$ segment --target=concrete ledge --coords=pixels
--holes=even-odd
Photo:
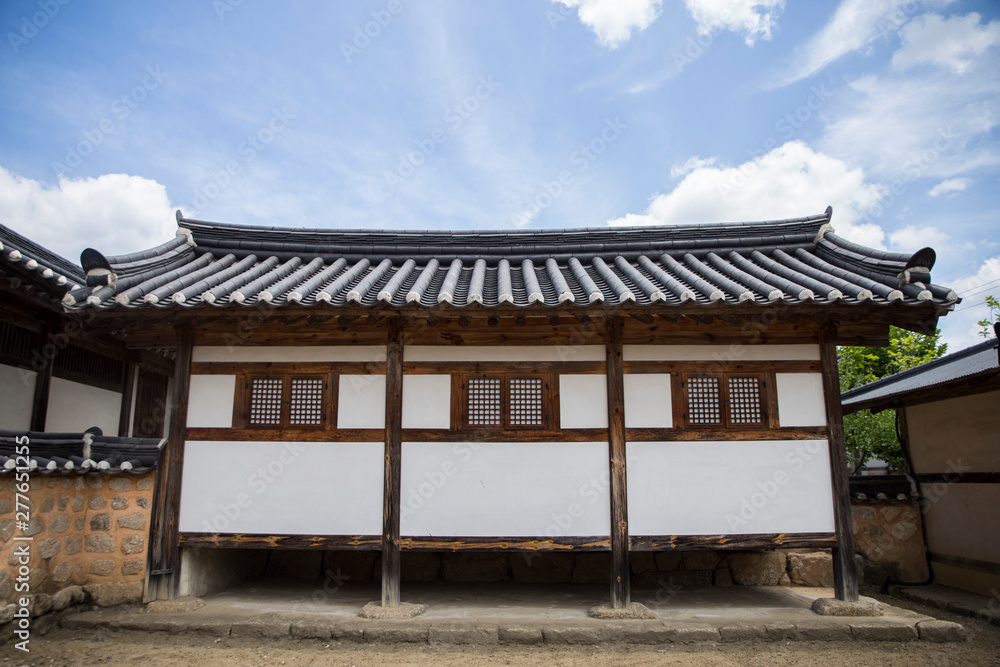
[[[850,623],[851,633],[854,638],[869,641],[908,641],[920,639],[915,626],[897,622],[878,620],[869,620]]]
[[[633,602],[622,608],[615,608],[608,604],[603,604],[592,607],[588,610],[588,616],[598,619],[617,620],[644,620],[657,619],[658,616],[641,603]]]
[[[497,626],[479,626],[457,623],[450,623],[446,624],[436,624],[431,626],[428,632],[428,643],[457,644],[494,645],[499,643],[499,631]]]
[[[925,620],[917,623],[916,627],[921,640],[935,642],[963,642],[968,639],[966,629],[961,624],[946,621],[934,620]]]
[[[500,626],[498,633],[498,639],[501,644],[539,645],[543,643],[543,636],[542,631],[539,627],[523,626],[514,626],[506,627]]]
[[[937,584],[923,586],[894,586],[890,589],[893,595],[932,607],[949,611],[960,615],[972,617],[991,624],[1000,625],[1000,603],[994,598]]]

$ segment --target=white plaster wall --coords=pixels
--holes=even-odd
[[[720,344],[722,345],[623,345],[623,357],[625,361],[711,361],[722,362],[758,360],[820,360],[819,346],[806,344],[792,345],[764,345]]]
[[[605,348],[600,345],[568,345],[528,346],[510,345],[508,346],[404,346],[404,361],[411,362],[442,361],[556,361],[560,362],[579,361],[605,361]]]
[[[403,379],[402,410],[402,428],[450,429],[451,414],[451,375],[416,375],[406,374]]]
[[[338,415],[338,428],[385,428],[385,375],[339,375],[339,391],[337,411]]]
[[[519,537],[606,536],[610,534],[610,511],[607,443],[417,443],[405,442],[402,447],[401,508],[401,535],[406,536],[512,536]]]
[[[232,423],[236,384],[236,375],[191,375],[190,382],[187,423],[187,427],[205,427],[232,428]]]
[[[672,408],[670,374],[625,374],[624,378],[625,416],[625,424],[627,428],[672,428]]]
[[[267,534],[356,535],[381,535],[384,446],[381,442],[358,443],[284,442],[214,442],[188,441],[185,449],[179,527],[180,531]]]
[[[627,444],[628,503],[630,535],[704,535],[802,532],[834,532],[829,454],[826,440],[809,441],[705,442],[647,442]]]
[[[607,400],[607,380],[605,374],[559,374],[560,390],[560,428],[608,428],[607,418],[608,407]]]
[[[58,432],[81,432],[93,426],[99,426],[105,435],[117,435],[118,431],[122,397],[121,393],[53,377],[51,381],[48,407],[45,427],[47,431]]]
[[[826,412],[821,373],[776,373],[776,385],[780,426],[791,427],[822,426],[826,425]]]
[[[194,346],[192,354],[192,362],[211,362],[215,361],[228,362],[384,362],[386,358],[386,346],[259,346],[241,345],[237,346]]]
[[[37,375],[35,371],[28,370],[6,365],[0,365],[0,428],[14,430],[29,430],[31,421],[33,401]]]

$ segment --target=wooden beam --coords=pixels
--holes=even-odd
[[[627,521],[627,492],[624,399],[623,349],[622,338],[623,324],[621,318],[615,317],[608,321],[606,343],[609,461],[610,468],[611,540],[612,560],[610,581],[612,608],[619,609],[627,607],[630,603],[629,564],[629,535]]]
[[[151,599],[173,599],[178,594],[180,559],[178,525],[180,499],[190,382],[190,372],[192,357],[192,336],[189,330],[178,332],[178,342],[171,396],[171,410],[166,445],[156,471],[156,504],[153,508],[149,556],[149,575],[147,597]]]
[[[324,535],[267,535],[255,534],[183,532],[179,538],[180,544],[185,547],[210,548],[263,549],[314,550],[381,550],[382,541],[379,535],[338,536]]]
[[[130,353],[125,361],[123,371],[123,386],[118,431],[119,437],[129,437],[133,408],[134,386],[135,388],[137,367],[135,360],[138,355],[135,353]]]
[[[841,406],[836,344],[823,340],[821,344],[821,362],[823,370],[823,383],[827,423],[832,482],[835,528],[838,543],[832,548],[835,596],[839,601],[855,602],[859,600],[857,573],[854,556],[855,550],[845,443]]]
[[[630,549],[637,551],[668,551],[736,550],[757,549],[818,548],[830,548],[836,545],[836,536],[831,533],[785,533],[781,534],[703,535],[633,536],[630,540]]]
[[[400,321],[391,321],[388,328],[386,367],[385,451],[383,508],[381,602],[383,607],[398,607],[400,603],[400,529],[402,406],[403,362],[402,325]]]
[[[49,398],[56,346],[49,346],[48,340],[55,327],[52,320],[48,320],[43,324],[38,343],[38,354],[37,358],[41,360],[41,368],[35,368],[37,374],[35,383],[31,417],[31,430],[41,432],[45,431]],[[52,353],[47,353],[50,349]]]

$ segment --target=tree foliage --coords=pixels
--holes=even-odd
[[[983,337],[987,339],[995,335],[993,328],[994,323],[1000,322],[1000,302],[996,297],[991,295],[986,297],[985,303],[989,308],[988,316],[976,323],[981,327],[979,334]]]
[[[938,358],[946,352],[947,345],[939,342],[940,330],[930,336],[918,334],[894,327],[890,327],[888,347],[842,347],[838,349],[838,361],[841,391],[849,390]],[[894,468],[902,467],[902,454],[896,432],[894,410],[884,410],[876,415],[864,410],[844,417],[844,429],[848,456],[855,473],[871,459],[881,459]]]

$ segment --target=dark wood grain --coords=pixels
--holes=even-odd
[[[837,544],[833,549],[834,586],[837,599],[856,603],[859,596],[854,544],[853,519],[850,501],[849,484],[841,407],[836,345],[825,341],[821,345],[821,359],[823,367],[823,383],[827,422],[829,431],[829,446],[832,482],[835,526]]]
[[[400,538],[400,549],[412,551],[480,551],[484,552],[521,551],[608,551],[612,548],[610,538],[598,536],[592,537],[410,537]]]
[[[630,601],[629,578],[629,544],[627,498],[626,454],[622,331],[623,325],[619,317],[608,322],[606,348],[606,372],[607,384],[611,519],[611,545],[612,561],[610,578],[612,607],[618,609],[627,607]]]
[[[630,549],[637,551],[684,551],[804,548],[832,548],[836,543],[836,536],[832,533],[784,533],[779,534],[713,535],[696,535],[632,536],[630,540]]]
[[[296,550],[382,550],[382,538],[377,535],[343,536],[319,535],[270,535],[254,534],[182,532],[180,536],[180,545],[186,548],[224,548],[247,549],[270,548]]]
[[[397,607],[400,602],[400,547],[399,543],[401,483],[403,358],[402,327],[399,322],[390,322],[387,333],[385,435],[385,454],[382,550],[382,606]]]
[[[46,354],[48,339],[55,325],[53,321],[46,320],[38,337],[39,357],[42,361],[41,367],[34,367],[36,374],[30,423],[32,431],[44,432],[47,416],[54,362],[54,356]]]

